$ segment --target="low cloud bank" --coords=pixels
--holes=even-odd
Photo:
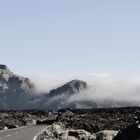
[[[51,89],[56,88],[73,79],[77,79],[86,81],[87,82],[89,86],[89,90],[79,94],[72,96],[69,100],[69,101],[78,100],[90,100],[88,101],[97,100],[102,100],[111,99],[123,101],[125,100],[126,101],[140,101],[140,76],[118,76],[107,74],[89,74],[91,75],[79,76],[75,77],[55,76],[49,76],[45,75],[33,76],[30,77],[36,86],[36,90],[39,92],[49,92]]]
[[[91,84],[91,87],[87,93],[87,98],[91,99],[95,98],[100,99],[111,99],[128,100],[140,100],[140,76],[116,76],[107,74],[103,74],[99,75],[100,74],[93,74],[95,75],[90,75],[82,77],[85,81],[87,81],[90,86]]]
[[[37,93],[47,93],[51,90],[60,86],[61,86],[67,82],[69,82],[67,81],[71,78],[65,76],[61,76],[55,75],[57,76],[51,75],[42,74],[40,75],[36,75],[28,76],[31,80],[34,85],[35,85],[35,89]]]

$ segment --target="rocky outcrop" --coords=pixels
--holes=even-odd
[[[49,116],[49,112],[47,111],[1,111],[0,114],[0,130],[5,130],[19,127],[24,126],[36,124],[37,120],[41,120],[44,119]]]
[[[83,91],[87,89],[88,87],[87,83],[84,81],[77,80],[73,80],[69,82],[60,87],[59,87],[56,89],[50,91],[49,96],[50,97],[59,96],[63,94],[68,95],[66,96],[71,96],[72,95]]]
[[[55,140],[53,139],[58,140],[112,140],[113,138],[117,133],[116,131],[104,131],[92,134],[91,133],[86,131],[82,129],[77,130],[71,129],[66,128],[64,124],[62,123],[55,123],[52,125],[43,132],[38,136],[38,140]]]
[[[106,130],[102,131],[101,131],[97,133],[96,134],[96,139],[99,140],[111,140],[117,135],[118,131],[110,130]]]
[[[52,125],[41,135],[43,140],[48,139],[53,140],[51,139],[62,140],[91,140],[89,139],[96,140],[136,140],[140,139],[140,127],[139,123],[140,117],[140,108],[136,107],[132,108],[120,108],[100,109],[75,109],[59,110],[57,120],[57,122]]]
[[[25,78],[17,75],[10,71],[8,67],[5,65],[0,65],[0,107],[1,111],[3,109],[24,109],[28,108],[31,104],[29,103],[30,101],[32,91],[33,87],[33,85],[28,78]]]
[[[43,100],[44,105],[42,106],[46,106],[48,109],[57,110],[61,108],[78,108],[83,107],[81,106],[85,103],[81,102],[70,102],[68,101],[70,97],[74,96],[72,95],[80,94],[81,92],[85,92],[88,88],[88,84],[86,82],[78,80],[73,80],[69,82],[60,87],[57,88],[51,91],[50,92],[50,93],[44,95]],[[88,106],[88,103],[87,104]]]
[[[79,129],[83,129],[91,133],[96,133],[100,131],[109,130],[113,130],[117,131],[122,129],[128,126],[135,124],[136,120],[136,119],[133,118],[139,118],[140,114],[140,108],[112,108],[108,109],[75,109],[61,110],[59,111],[58,122],[60,122],[64,123],[67,128],[75,129],[75,130]]]
[[[124,129],[120,130],[118,134],[117,135],[113,140],[139,140],[140,138],[140,125],[138,124],[133,125],[129,126]]]

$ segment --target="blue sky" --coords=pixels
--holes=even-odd
[[[8,65],[15,73],[22,74],[40,74],[45,73],[50,74],[75,75],[93,73],[108,73],[120,75],[140,75],[140,9],[140,0],[22,0],[24,1],[18,0],[0,0],[0,63]]]

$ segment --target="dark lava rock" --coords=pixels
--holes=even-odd
[[[69,135],[68,133],[69,136],[73,136],[77,138],[79,136],[78,132],[74,131],[69,131]]]
[[[130,126],[126,127],[128,128],[123,129],[120,131],[119,132],[115,138],[112,140],[139,140],[140,138],[140,127],[139,129],[138,125],[132,125]]]
[[[117,131],[123,129],[136,123],[136,120],[133,118],[140,118],[140,108],[135,107],[133,108],[118,108],[100,109],[75,109],[59,110],[58,122],[60,122],[64,123],[67,128],[76,129],[83,129],[93,134],[94,133],[105,130],[112,130]]]
[[[37,123],[37,120],[41,120],[44,119],[49,116],[49,112],[44,110],[43,112],[43,110],[41,111],[37,110],[39,111],[35,110],[30,110],[26,111],[0,111],[0,130],[4,129],[5,127],[9,129],[15,128],[19,127],[24,126],[35,124],[36,121]]]

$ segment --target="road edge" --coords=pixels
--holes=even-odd
[[[39,138],[43,133],[49,126],[50,125],[47,126],[42,130],[35,136],[34,136],[33,140],[39,140]]]

